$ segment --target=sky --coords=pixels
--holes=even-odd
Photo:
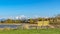
[[[47,16],[48,17],[54,16],[58,14],[60,14],[60,0],[0,0],[0,17],[4,17],[13,16],[18,16],[23,15],[31,17],[38,16],[43,17]]]

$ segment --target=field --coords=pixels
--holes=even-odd
[[[60,29],[41,29],[37,30],[33,29],[31,30],[0,30],[0,34],[60,34]]]

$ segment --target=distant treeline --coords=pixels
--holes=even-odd
[[[59,24],[60,24],[60,15],[58,15],[54,17],[45,18],[41,18],[41,17],[33,19],[33,18],[20,20],[21,19],[14,19],[16,20],[12,19],[0,20],[0,23],[28,23],[33,24],[37,24],[37,21],[49,21],[51,25],[52,24],[56,24],[54,25]]]

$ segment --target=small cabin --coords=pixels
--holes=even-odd
[[[48,26],[49,25],[49,21],[39,21],[37,22],[38,26]]]

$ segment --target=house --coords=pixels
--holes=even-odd
[[[48,28],[49,24],[49,21],[37,21],[37,29],[44,28]]]
[[[48,26],[49,25],[49,21],[39,21],[37,22],[38,26]]]

